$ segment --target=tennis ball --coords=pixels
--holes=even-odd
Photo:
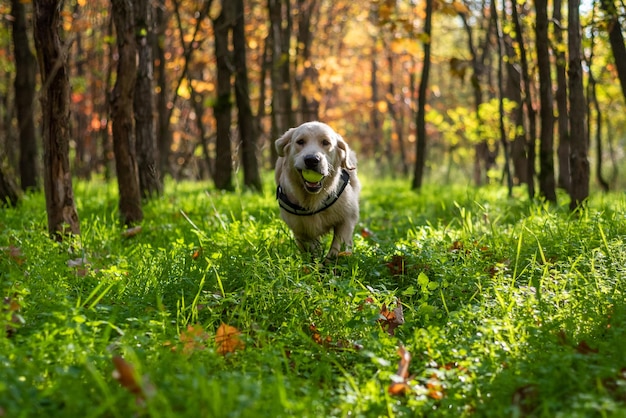
[[[320,181],[324,176],[316,171],[310,170],[304,169],[306,170],[302,170],[302,175],[304,179],[308,182],[310,182],[315,183]]]

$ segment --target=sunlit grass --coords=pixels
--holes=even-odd
[[[0,325],[8,331],[0,337],[0,416],[423,416],[619,416],[626,407],[626,307],[624,299],[626,247],[625,196],[618,194],[592,196],[587,211],[571,215],[564,195],[557,205],[528,202],[524,189],[515,189],[511,200],[503,188],[426,185],[419,194],[410,190],[408,180],[373,179],[363,174],[362,219],[356,231],[354,255],[340,258],[335,265],[323,267],[301,260],[286,226],[280,221],[269,176],[264,194],[218,192],[206,183],[168,183],[164,197],[147,203],[141,233],[127,238],[118,222],[115,184],[78,183],[75,189],[82,230],[81,238],[59,244],[47,239],[43,194],[27,195],[20,208],[0,211],[0,295],[19,304],[19,313],[5,303]],[[404,345],[412,355],[408,394],[394,397],[387,391],[398,369],[397,346]],[[242,345],[232,353],[221,355],[214,335],[222,322],[240,330]],[[120,356],[132,366],[144,394],[138,395],[114,378],[113,356]],[[379,324],[381,305],[394,305],[399,298],[406,322],[389,335]],[[22,325],[10,322],[16,313],[25,320]]]

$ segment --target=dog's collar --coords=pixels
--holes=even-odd
[[[277,186],[276,197],[281,208],[291,214],[299,216],[311,216],[327,209],[337,201],[350,181],[350,176],[347,170],[342,169],[342,171],[339,184],[335,193],[329,195],[323,203],[321,208],[314,210],[309,210],[297,204],[290,201],[280,185]]]

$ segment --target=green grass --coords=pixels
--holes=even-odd
[[[2,209],[0,217],[0,295],[20,305],[19,313],[4,304],[0,323],[0,385],[0,417],[61,416],[163,416],[241,417],[412,416],[626,416],[626,244],[626,197],[622,194],[594,195],[583,214],[570,215],[564,195],[558,206],[530,203],[521,189],[509,200],[504,189],[429,185],[420,194],[409,191],[409,181],[373,179],[363,175],[361,222],[355,234],[355,252],[324,268],[302,261],[286,226],[280,221],[270,181],[263,196],[243,192],[223,195],[205,184],[169,184],[164,197],[146,204],[142,233],[126,239],[117,221],[116,187],[95,182],[75,184],[82,237],[59,244],[48,239],[43,194],[27,195],[19,209]],[[398,346],[403,345],[411,354],[407,395],[393,396],[387,391],[398,369]],[[245,347],[225,355],[219,354],[214,335],[222,322],[238,329]],[[135,368],[135,379],[147,394],[143,400],[113,377],[115,356],[120,356]],[[406,320],[391,337],[378,323],[382,304],[392,305],[400,298]],[[72,267],[67,263],[83,258],[90,264]],[[16,313],[24,319],[20,326],[9,322]]]

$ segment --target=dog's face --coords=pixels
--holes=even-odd
[[[286,158],[289,162],[288,166],[295,172],[290,174],[295,177],[297,175],[308,193],[316,194],[323,190],[325,179],[335,176],[341,167],[349,168],[348,158],[350,151],[348,146],[341,136],[326,124],[319,122],[307,122],[295,128],[290,129],[280,138],[276,141],[275,145],[279,156]],[[307,170],[316,172],[323,176],[319,181],[311,181],[310,175],[308,180],[303,177],[302,172]]]

